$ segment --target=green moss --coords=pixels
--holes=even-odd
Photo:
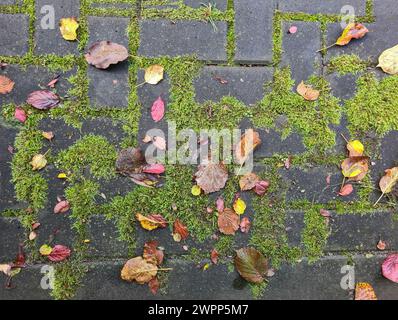
[[[365,71],[368,65],[368,63],[362,60],[356,55],[352,54],[353,55],[342,55],[335,57],[332,58],[329,63],[328,67],[328,71],[331,72],[337,72],[341,75],[347,74],[350,73],[357,73]]]

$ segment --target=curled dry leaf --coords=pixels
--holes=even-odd
[[[382,273],[384,277],[396,283],[398,283],[398,253],[393,253],[388,256],[384,261],[382,265]]]
[[[25,110],[20,107],[17,107],[15,110],[14,116],[16,120],[17,120],[22,123],[25,123],[27,119],[27,115],[25,111]]]
[[[361,181],[366,175],[369,169],[368,165],[369,159],[369,158],[364,156],[361,156],[357,157],[350,157],[344,160],[341,165],[343,175],[351,180],[356,181]]]
[[[44,155],[40,154],[34,155],[30,163],[33,171],[37,171],[42,169],[47,165],[47,161]]]
[[[331,215],[330,211],[329,211],[325,209],[320,209],[320,212],[321,216],[322,216],[326,218],[330,218],[331,216]]]
[[[377,298],[375,292],[373,288],[369,283],[363,283],[357,283],[355,289],[355,300],[377,300]]]
[[[165,172],[165,168],[163,164],[149,164],[143,167],[143,171],[144,173],[155,174],[161,174]]]
[[[13,89],[15,84],[16,83],[7,77],[3,75],[0,75],[0,94],[6,94],[10,93]]]
[[[220,232],[227,235],[234,235],[235,233],[239,228],[239,217],[234,210],[227,208],[223,211],[223,212],[218,215],[218,227]]]
[[[306,100],[311,101],[316,101],[319,97],[320,93],[319,91],[312,88],[311,86],[307,85],[302,81],[298,86],[297,88],[297,92]]]
[[[211,251],[210,258],[213,264],[217,264],[218,263],[218,259],[219,255],[217,250],[215,249],[214,249]]]
[[[153,214],[146,217],[139,213],[137,215],[136,213],[136,218],[140,223],[142,227],[143,228],[149,231],[159,228],[165,228],[168,224],[164,217],[158,214]]]
[[[240,188],[243,191],[245,191],[253,189],[255,187],[256,183],[260,181],[260,178],[254,173],[248,173],[241,177],[239,182]]]
[[[351,184],[347,184],[343,186],[339,192],[339,195],[345,197],[343,196],[347,196],[350,195],[354,190],[353,185]]]
[[[135,281],[140,284],[144,284],[149,282],[156,276],[158,271],[158,267],[153,264],[148,262],[141,257],[135,257],[135,258],[128,260],[124,266],[121,272],[121,278],[126,281],[130,282]]]
[[[88,51],[88,52],[85,56],[86,61],[90,64],[94,66],[99,69],[107,69],[110,65],[119,63],[127,59],[129,55],[127,49],[123,46],[119,44],[108,41],[99,41],[92,44]]]
[[[66,259],[70,256],[71,252],[71,251],[68,247],[61,245],[55,245],[52,249],[51,253],[48,255],[48,259],[53,262],[60,262]]]
[[[189,232],[186,226],[178,219],[176,219],[173,226],[173,234],[178,234],[181,238],[181,240],[185,240],[189,235]]]
[[[59,75],[55,77],[47,84],[47,87],[51,88],[55,88],[55,86],[59,80],[60,75]]]
[[[267,260],[260,252],[253,248],[243,248],[236,251],[236,255],[234,260],[236,269],[242,277],[249,282],[254,283],[259,283],[263,282],[266,276],[269,269]]]
[[[51,91],[47,90],[39,90],[33,92],[29,94],[27,99],[26,102],[33,107],[40,110],[45,110],[50,109],[58,105],[60,101],[60,100],[59,96]]]
[[[149,67],[145,70],[145,73],[144,78],[146,83],[154,85],[158,84],[164,77],[164,70],[163,66],[156,64]]]
[[[379,63],[377,67],[380,67],[386,73],[391,75],[395,75],[398,74],[398,45],[384,51],[379,58]]]
[[[250,229],[251,225],[251,223],[248,217],[245,217],[241,220],[240,225],[240,229],[242,233],[248,233]]]
[[[72,17],[68,18],[64,18],[60,19],[60,30],[61,34],[65,40],[72,41],[76,40],[77,38],[77,32],[76,32],[79,26],[79,25],[75,17]]]
[[[255,184],[254,191],[257,195],[262,196],[267,192],[270,185],[270,183],[268,181],[264,180],[262,181],[260,181]]]
[[[152,106],[151,109],[151,113],[152,119],[156,122],[158,122],[162,120],[164,116],[165,112],[165,104],[161,97],[159,96],[155,101]]]
[[[66,200],[64,200],[57,203],[54,208],[54,212],[55,214],[64,213],[66,212],[70,209],[70,205],[68,201]]]
[[[207,164],[203,164],[198,166],[198,170],[195,174],[195,177],[197,184],[206,194],[218,191],[225,187],[225,185],[228,179],[228,173],[227,169],[223,163],[209,163]]]
[[[149,241],[144,244],[143,258],[148,262],[158,266],[162,264],[164,257],[164,253],[163,251],[158,249],[158,242],[156,241]]]
[[[242,137],[236,147],[235,152],[235,158],[238,164],[243,165],[245,161],[246,161],[257,146],[261,144],[261,141],[259,133],[254,131],[253,129],[248,129]]]
[[[352,39],[359,39],[364,37],[369,31],[363,24],[357,23],[349,23],[344,30],[340,37],[336,40],[336,45],[343,46],[347,45]]]
[[[394,188],[398,181],[398,167],[396,167],[389,169],[385,170],[385,174],[381,179],[379,183],[380,188],[383,194],[387,194],[392,192]]]

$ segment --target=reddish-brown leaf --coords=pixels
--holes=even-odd
[[[268,181],[264,180],[262,181],[260,181],[255,184],[254,191],[257,195],[262,196],[266,193],[270,185],[270,183]]]
[[[17,107],[15,110],[14,115],[15,119],[22,123],[24,123],[27,119],[27,115],[25,111],[25,110],[20,107]]]
[[[50,109],[58,105],[60,101],[60,99],[58,95],[48,90],[39,90],[33,92],[29,94],[26,102],[33,107],[40,110],[45,110]]]
[[[156,241],[149,241],[144,244],[143,258],[148,262],[159,266],[160,265],[162,264],[164,257],[164,253],[163,251],[158,249],[158,242]]]
[[[179,234],[182,240],[186,239],[189,235],[189,232],[186,226],[178,219],[176,219],[173,226],[173,233],[175,234]]]
[[[234,235],[235,233],[239,228],[239,217],[235,212],[234,210],[227,208],[224,211],[218,215],[218,223],[219,231],[224,234],[229,235]]]
[[[51,88],[55,88],[56,83],[60,80],[59,79],[60,75],[58,75],[50,81],[47,85],[47,86]]]
[[[112,64],[116,64],[127,59],[129,55],[127,49],[123,46],[119,44],[108,41],[99,41],[92,44],[88,51],[85,55],[86,60],[89,64],[93,65],[97,68],[102,69],[106,69]]]
[[[156,295],[159,289],[160,285],[158,278],[159,277],[154,277],[154,278],[150,280],[148,284],[149,288],[152,293],[152,294]]]
[[[70,205],[68,201],[66,200],[64,200],[57,203],[54,208],[54,213],[56,214],[60,213],[64,213],[68,211],[70,209]]]
[[[223,163],[210,163],[206,164],[198,165],[198,170],[195,174],[197,184],[206,194],[218,191],[222,189],[225,185],[228,179],[228,173],[227,169]]]
[[[268,261],[260,252],[253,248],[243,248],[236,251],[236,256],[234,260],[235,262],[235,266],[240,275],[246,280],[253,283],[259,283],[263,282],[269,270],[268,265]]]
[[[377,245],[377,249],[381,250],[382,251],[386,249],[387,245],[385,241],[379,240],[378,244]]]
[[[398,253],[393,253],[388,256],[384,261],[382,265],[382,273],[384,277],[396,283],[398,283]]]
[[[248,233],[250,229],[251,225],[250,219],[248,217],[244,217],[241,221],[240,224],[240,228],[241,232],[246,233]]]
[[[218,259],[219,255],[217,250],[215,249],[214,248],[211,252],[210,257],[213,264],[217,264],[218,263]]]
[[[13,89],[15,84],[12,80],[5,76],[1,75],[0,76],[0,94],[6,94],[10,93]]]
[[[339,192],[339,195],[342,196],[347,196],[351,194],[354,190],[353,186],[351,185],[353,184],[347,184],[343,186]]]
[[[221,196],[217,198],[216,203],[216,207],[218,212],[221,213],[223,212],[225,208],[224,200]]]
[[[335,44],[341,46],[347,45],[352,39],[359,39],[365,36],[369,31],[363,24],[357,23],[351,23],[347,25],[342,34],[338,39]]]
[[[246,174],[240,178],[239,184],[242,191],[247,191],[252,189],[255,187],[256,183],[260,181],[260,178],[254,173],[248,173]]]
[[[165,168],[163,164],[150,164],[143,167],[143,171],[144,173],[157,174],[161,174],[165,172]]]
[[[368,283],[358,283],[356,284],[355,293],[355,300],[377,300],[377,298],[374,290],[372,286]]]
[[[253,129],[248,129],[245,133],[241,138],[240,142],[237,145],[235,151],[235,158],[238,164],[242,165],[250,156],[253,152],[256,147],[261,144],[261,141],[259,133],[254,131]]]
[[[50,254],[47,256],[49,260],[50,260],[54,262],[60,262],[66,259],[70,256],[71,252],[71,251],[68,247],[61,245],[55,245],[52,250]]]

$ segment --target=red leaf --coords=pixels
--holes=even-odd
[[[27,115],[23,108],[17,107],[15,110],[14,116],[16,120],[20,121],[18,122],[24,123],[27,119]]]
[[[13,264],[12,263],[12,268],[20,268],[25,266],[25,260],[26,262],[25,255],[23,249],[23,244],[19,244],[19,247],[17,256]]]
[[[158,122],[163,119],[165,111],[165,106],[164,102],[160,96],[153,104],[151,109],[151,113],[152,119],[156,122]]]
[[[216,202],[217,211],[220,213],[222,213],[224,211],[225,207],[224,201],[222,197],[218,197],[217,201]]]
[[[268,189],[270,184],[269,182],[264,180],[265,181],[261,181],[257,182],[254,188],[254,191],[257,195],[262,196],[266,193]]]
[[[63,201],[58,202],[54,208],[54,213],[56,214],[60,213],[64,213],[68,211],[70,209],[70,205],[68,201],[67,200],[63,200]]]
[[[164,165],[160,164],[150,164],[152,165],[148,165],[143,168],[143,172],[145,173],[154,174],[161,174],[165,172],[165,168]]]
[[[331,217],[331,214],[328,210],[324,209],[320,209],[320,213],[323,217],[327,218]]]
[[[53,248],[53,249],[49,256],[48,254],[48,259],[54,262],[59,262],[64,260],[70,256],[71,251],[68,247],[61,245],[55,245]]]
[[[251,223],[248,217],[244,217],[241,221],[240,224],[240,228],[241,232],[246,233],[248,233],[250,229],[251,225]]]
[[[151,292],[155,295],[156,295],[160,286],[160,285],[159,281],[157,277],[154,277],[153,279],[149,281],[148,285]]]
[[[217,264],[218,262],[218,257],[219,255],[216,249],[213,249],[211,252],[211,260],[213,264]]]
[[[346,196],[350,195],[353,191],[354,190],[352,184],[347,184],[342,188],[341,189],[339,193],[340,196]]]
[[[50,91],[46,90],[40,90],[30,93],[29,95],[26,102],[32,106],[33,107],[40,110],[46,110],[54,107],[58,105],[60,101],[60,99],[58,95]]]
[[[149,241],[144,244],[143,258],[148,262],[153,264],[158,265],[162,264],[164,257],[164,252],[161,250],[157,249],[158,245],[158,241]]]
[[[396,254],[390,254],[384,261],[382,265],[382,273],[384,277],[396,283],[398,283],[398,253],[394,253]]]
[[[188,237],[189,233],[189,232],[186,226],[178,219],[176,220],[175,220],[173,228],[173,233],[176,233],[180,235],[182,240],[186,239]]]

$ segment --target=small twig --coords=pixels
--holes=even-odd
[[[383,197],[384,197],[385,193],[383,192],[382,194],[378,199],[373,206],[376,207],[379,202],[380,202]]]
[[[349,142],[346,138],[341,132],[340,134],[344,140],[345,140],[348,145],[349,143]]]
[[[327,50],[335,46],[337,44],[335,43],[327,47],[325,47],[316,51],[316,52],[320,52],[326,50]]]

